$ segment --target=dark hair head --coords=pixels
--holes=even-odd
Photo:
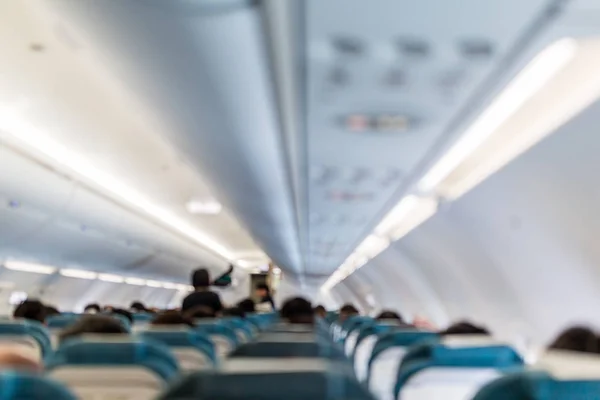
[[[326,308],[325,307],[321,305],[316,305],[318,306],[314,307],[314,311],[315,315],[319,316],[319,317],[323,318],[326,316],[327,312]]]
[[[265,290],[268,294],[270,291],[270,290],[269,286],[265,283],[260,283],[256,285],[256,289],[259,290]]]
[[[84,315],[77,322],[64,330],[60,335],[60,340],[75,337],[84,334],[124,334],[128,333],[127,331],[121,322],[115,318],[107,315]]]
[[[194,286],[194,288],[208,288],[210,285],[210,276],[208,270],[204,268],[202,268],[194,271],[192,275],[192,286]]]
[[[47,315],[47,310],[43,303],[38,300],[25,300],[15,308],[13,315],[14,318],[21,318],[36,321],[43,323]]]
[[[186,316],[182,315],[182,313],[178,311],[167,311],[161,313],[151,321],[151,325],[186,325],[191,327],[195,326],[192,319]]]
[[[584,327],[571,327],[561,333],[549,347],[551,349],[576,351],[579,352],[598,353],[600,350],[597,336],[596,336],[595,332],[588,328]]]
[[[312,305],[309,301],[305,299],[300,297],[296,297],[288,300],[284,303],[281,309],[280,314],[281,317],[291,323],[302,324],[312,324],[314,321],[314,311]]]
[[[50,316],[57,315],[61,314],[60,313],[60,311],[56,308],[52,306],[47,306],[45,307],[46,311],[46,318]]]
[[[255,311],[255,304],[253,300],[249,298],[243,300],[238,303],[237,307],[241,309],[246,313],[254,313]]]
[[[354,315],[355,314],[359,314],[359,312],[357,308],[353,305],[349,304],[346,304],[341,307],[340,312],[341,313]]]
[[[146,307],[141,302],[137,301],[133,302],[132,302],[130,306],[130,309],[136,312],[143,312],[147,311]]]
[[[210,307],[201,305],[192,308],[184,313],[185,317],[193,319],[209,319],[216,318],[216,312]]]
[[[126,310],[119,308],[115,308],[110,311],[114,314],[118,314],[124,316],[129,322],[131,325],[133,322],[133,314],[130,312]]]
[[[85,305],[84,312],[94,311],[92,312],[98,313],[101,311],[101,307],[97,304],[95,303]]]
[[[376,318],[376,320],[396,320],[400,322],[404,322],[401,316],[397,313],[393,311],[389,310],[383,310]]]
[[[245,318],[246,314],[244,310],[239,307],[231,307],[233,308],[228,308],[224,310],[223,309],[222,315],[225,317],[234,317]]]
[[[468,335],[479,335],[477,334],[485,335],[489,335],[489,331],[484,327],[478,326],[466,321],[462,321],[454,324],[449,327],[445,330],[438,333],[441,335],[459,335],[463,334]]]

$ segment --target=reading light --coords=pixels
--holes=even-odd
[[[59,270],[60,275],[67,277],[82,279],[93,280],[97,278],[98,274],[94,272],[75,269],[63,269]]]
[[[46,158],[56,164],[66,168],[96,187],[113,199],[125,204],[147,215],[166,226],[212,251],[228,261],[233,259],[232,253],[224,246],[208,236],[205,232],[200,231],[168,210],[161,207],[139,192],[128,183],[121,181],[117,175],[112,175],[95,167],[85,157],[70,150],[62,144],[54,140],[44,131],[30,124],[24,116],[18,116],[18,109],[7,108],[0,110],[0,136],[11,140],[25,149],[32,150],[39,156]]]
[[[57,268],[45,265],[25,262],[12,260],[9,260],[4,263],[4,267],[10,270],[25,272],[44,274],[48,274],[49,275],[55,273],[57,270]]]
[[[120,276],[111,274],[98,274],[98,279],[102,281],[109,282],[118,283],[122,283],[124,282],[124,278]]]

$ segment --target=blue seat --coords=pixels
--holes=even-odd
[[[312,358],[324,358],[332,360],[343,360],[345,363],[347,360],[342,350],[334,343],[330,340],[311,333],[272,333],[259,336],[255,341],[243,345],[236,349],[231,355],[232,358],[240,357],[249,358],[263,358],[282,357],[289,358],[293,357]]]
[[[283,398],[293,400],[315,399],[332,400],[342,399],[355,400],[372,400],[370,393],[355,380],[352,372],[347,364],[319,359],[265,359],[258,362],[254,359],[232,359],[224,363],[222,370],[218,372],[201,372],[190,375],[174,386],[161,397],[162,400],[180,400],[184,399],[233,400],[249,399],[260,400],[278,400]]]
[[[215,366],[217,359],[215,347],[209,336],[205,333],[194,329],[185,329],[179,330],[167,327],[163,328],[153,328],[138,334],[143,338],[151,339],[169,346],[177,359],[181,368],[185,370],[192,370]]]
[[[440,339],[436,333],[412,330],[405,331],[383,332],[378,334],[368,362],[366,381],[371,391],[377,394],[377,397],[392,396],[397,377],[397,373],[402,360],[409,348],[423,342],[436,342]]]
[[[60,314],[51,316],[46,319],[46,324],[48,328],[53,330],[56,329],[63,329],[76,323],[82,316],[79,314]]]
[[[223,324],[230,327],[235,330],[242,333],[242,337],[238,336],[238,341],[243,342],[250,340],[254,334],[251,325],[251,323],[241,318],[237,317],[230,317],[228,318],[223,318],[222,321]]]
[[[134,324],[142,323],[140,324],[148,323],[154,319],[155,315],[150,313],[140,312],[136,313],[132,313]]]
[[[164,389],[165,383],[176,377],[179,372],[179,367],[176,359],[166,345],[148,339],[132,338],[126,335],[119,336],[109,335],[105,337],[98,335],[66,340],[49,360],[47,366],[50,376],[65,384],[78,395],[85,398],[96,393],[101,393],[107,398],[120,396],[125,398],[135,391],[141,396],[153,397],[157,395]]]
[[[228,326],[217,320],[210,320],[200,320],[196,321],[198,324],[195,329],[208,335],[209,335],[215,346],[218,358],[221,359],[230,353],[241,344],[236,332],[231,326]]]
[[[23,344],[21,345],[29,347],[34,351],[38,351],[40,359],[44,358],[50,354],[52,350],[50,334],[46,328],[41,323],[34,321],[22,319],[10,320],[0,321],[0,341],[4,341],[12,343]]]
[[[56,400],[77,400],[76,396],[65,387],[56,381],[36,375],[16,372],[12,371],[2,371],[0,374],[0,400],[45,400],[49,399]]]
[[[490,340],[490,344],[484,344],[479,342],[455,344],[441,343],[428,343],[410,349],[402,361],[398,373],[393,395],[396,399],[402,390],[402,398],[411,399],[425,398],[438,399],[462,399],[472,397],[482,386],[506,373],[522,367],[523,361],[513,348],[507,345],[496,343]]]
[[[399,325],[395,325],[379,324],[367,325],[361,329],[357,337],[355,346],[351,357],[356,375],[358,380],[362,382],[367,379],[369,363],[374,347],[380,337],[385,333],[400,329]]]

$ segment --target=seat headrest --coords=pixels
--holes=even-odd
[[[51,369],[67,365],[138,365],[148,368],[167,381],[175,376],[179,370],[178,363],[166,345],[149,339],[116,337],[110,337],[87,336],[80,338],[69,339],[62,344],[49,360],[47,369]]]
[[[550,350],[541,355],[537,361],[533,366],[534,369],[540,369],[548,372],[554,379],[566,381],[583,380],[589,381],[590,380],[600,381],[600,355],[587,353],[559,350]]]
[[[188,328],[181,328],[169,329],[166,327],[155,326],[150,329],[139,334],[141,337],[150,339],[165,344],[170,347],[193,347],[203,352],[214,362],[216,362],[216,351],[215,346],[208,335],[204,332]]]
[[[501,345],[507,345],[507,343],[496,339],[491,336],[487,335],[481,335],[477,334],[473,335],[466,335],[459,334],[455,335],[446,335],[440,340],[442,344],[448,347],[479,347]]]
[[[49,354],[52,348],[50,334],[44,325],[38,322],[24,319],[16,319],[14,320],[10,320],[0,321],[0,335],[19,335],[30,336],[38,342],[42,351],[43,356]]]

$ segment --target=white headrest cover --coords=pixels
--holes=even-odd
[[[557,380],[600,380],[600,355],[586,353],[558,350],[551,350],[541,355],[537,362],[532,368],[541,369],[547,371]]]
[[[452,348],[453,347],[457,348],[462,347],[479,347],[488,346],[507,345],[507,343],[498,340],[490,336],[486,335],[448,335],[443,338],[441,342],[444,346]]]

